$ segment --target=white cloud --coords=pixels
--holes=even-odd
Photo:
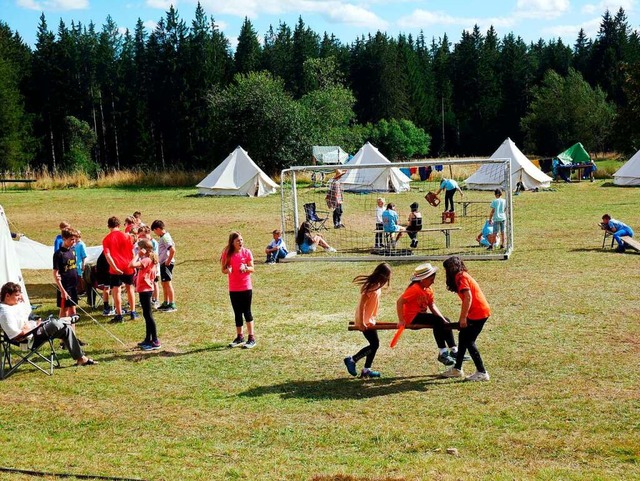
[[[32,10],[46,11],[55,10],[75,10],[86,9],[90,6],[88,0],[45,0],[41,1],[33,0],[17,0],[17,5],[20,7]]]
[[[569,0],[518,0],[516,7],[516,16],[522,18],[532,18],[551,19],[559,17],[566,13],[569,10],[570,4]]]
[[[400,28],[412,29],[439,26],[457,26],[464,30],[472,30],[475,25],[478,25],[481,31],[485,32],[490,26],[499,27],[512,27],[515,23],[515,19],[508,17],[491,17],[483,18],[461,17],[455,17],[442,12],[433,12],[419,9],[414,11],[409,15],[400,18],[397,23]]]
[[[634,10],[635,2],[634,0],[603,0],[593,4],[586,4],[582,7],[581,12],[588,15],[599,14],[603,14],[607,10],[614,14],[622,7],[626,13],[632,12]]]
[[[152,32],[156,29],[158,24],[157,21],[153,20],[147,20],[143,22],[143,26],[144,26],[146,31],[148,32]]]
[[[172,4],[176,9],[178,6],[177,0],[146,0],[146,5],[151,8],[162,9],[160,10],[168,11]]]
[[[559,25],[543,28],[542,33],[547,37],[551,37],[556,38],[560,37],[564,39],[577,39],[580,29],[583,29],[588,38],[595,38],[599,30],[601,19],[600,17],[575,25]]]

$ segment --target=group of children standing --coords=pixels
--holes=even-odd
[[[432,325],[434,337],[439,350],[437,360],[449,368],[441,376],[447,378],[464,378],[462,362],[469,359],[466,355],[467,350],[476,367],[476,372],[465,379],[469,381],[488,381],[490,378],[476,344],[477,339],[491,313],[490,307],[477,282],[470,276],[464,263],[458,256],[452,256],[444,261],[447,289],[457,294],[462,302],[459,318],[459,346],[456,345],[449,321],[436,306],[432,286],[435,280],[437,268],[428,263],[422,264],[415,269],[409,285],[396,302],[398,326],[402,327],[412,323]],[[379,340],[376,328],[376,320],[382,288],[390,283],[391,271],[390,265],[384,262],[377,266],[370,275],[357,276],[353,282],[360,286],[360,299],[356,311],[354,324],[362,332],[369,344],[355,354],[344,359],[348,373],[355,377],[358,373],[356,366],[358,361],[365,358],[365,364],[360,374],[361,378],[371,378],[380,377],[380,373],[371,368],[379,346]]]

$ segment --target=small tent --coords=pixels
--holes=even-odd
[[[238,146],[231,154],[196,186],[200,195],[239,196],[262,197],[276,192],[278,185],[267,176],[253,161],[245,150]]]
[[[317,164],[344,164],[349,158],[349,154],[343,150],[338,146],[312,146],[312,152],[313,158]]]
[[[29,301],[15,249],[15,241],[12,240],[9,224],[2,206],[0,206],[0,287],[7,282],[14,282],[21,285],[24,299],[24,302],[29,303]]]
[[[563,152],[557,155],[556,157],[562,165],[588,163],[592,161],[589,155],[586,151],[581,143],[576,143]]]
[[[401,172],[399,168],[393,167],[390,161],[371,144],[367,142],[345,165],[351,166],[381,164],[382,168],[348,170],[346,175],[341,179],[341,183],[345,191],[356,192],[401,192],[410,190],[410,183],[411,179]]]
[[[636,186],[640,185],[640,151],[639,151],[624,164],[614,175],[614,184],[622,186]]]
[[[538,188],[549,188],[552,178],[545,174],[537,167],[522,153],[511,139],[507,138],[493,154],[490,159],[510,159],[511,177],[512,188],[515,189],[518,182],[521,182],[527,190]],[[502,187],[504,180],[504,170],[497,170],[495,164],[483,164],[475,173],[465,180],[466,188],[476,190],[494,190]]]

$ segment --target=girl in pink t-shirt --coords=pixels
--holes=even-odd
[[[391,269],[389,263],[383,262],[378,265],[370,275],[359,275],[352,281],[360,286],[360,299],[355,316],[355,325],[363,334],[369,343],[357,353],[343,359],[348,371],[352,376],[357,376],[356,362],[366,357],[364,367],[361,372],[361,378],[369,378],[380,377],[380,373],[371,369],[379,344],[378,332],[374,329],[382,287],[390,283],[391,275]]]
[[[160,349],[161,345],[157,333],[157,329],[152,310],[152,297],[157,273],[158,255],[154,252],[152,242],[148,239],[142,239],[137,242],[138,252],[128,266],[138,269],[136,280],[136,291],[138,292],[141,305],[146,326],[146,332],[145,339],[137,345],[143,350],[155,350]]]
[[[228,275],[229,285],[229,294],[235,318],[236,330],[236,338],[230,343],[228,347],[237,347],[242,346],[247,349],[251,349],[256,345],[252,312],[251,313],[252,289],[251,274],[254,270],[253,256],[250,250],[244,247],[242,235],[235,231],[230,234],[228,242],[220,257],[222,273]],[[243,330],[243,317],[246,322],[248,334],[248,338],[245,342]]]

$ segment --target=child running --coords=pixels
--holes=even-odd
[[[484,366],[481,356],[476,346],[475,342],[491,313],[489,305],[477,282],[468,274],[467,269],[463,261],[458,256],[452,256],[444,261],[443,265],[446,272],[446,281],[447,289],[456,293],[462,301],[461,311],[459,318],[459,348],[454,366],[443,373],[443,377],[450,378],[457,378],[464,377],[462,366],[463,359],[467,348],[478,371],[465,379],[469,381],[488,381],[490,377]]]
[[[359,360],[366,357],[364,367],[361,372],[361,378],[380,378],[380,373],[371,369],[377,351],[379,347],[379,340],[377,332],[374,328],[381,294],[381,288],[390,283],[391,275],[391,269],[389,263],[383,262],[378,265],[370,275],[361,275],[354,278],[353,283],[360,285],[360,299],[355,316],[355,325],[363,334],[369,344],[352,356],[346,357],[344,361],[348,372],[353,376],[357,376],[356,364]]]
[[[161,349],[161,344],[158,338],[157,332],[157,328],[152,311],[152,298],[155,281],[157,275],[158,255],[154,252],[152,242],[148,239],[140,239],[137,244],[138,250],[137,254],[130,263],[130,267],[139,269],[136,279],[136,291],[138,292],[146,327],[146,332],[145,339],[137,345],[144,351]]]
[[[236,338],[227,346],[231,348],[243,346],[246,350],[256,346],[253,318],[251,310],[252,296],[252,287],[251,274],[254,270],[253,256],[250,250],[244,247],[242,235],[235,230],[229,236],[228,244],[223,251],[220,260],[223,274],[228,275],[229,289],[229,294],[235,318],[236,332]],[[243,315],[247,326],[248,338],[245,342],[243,330]]]

